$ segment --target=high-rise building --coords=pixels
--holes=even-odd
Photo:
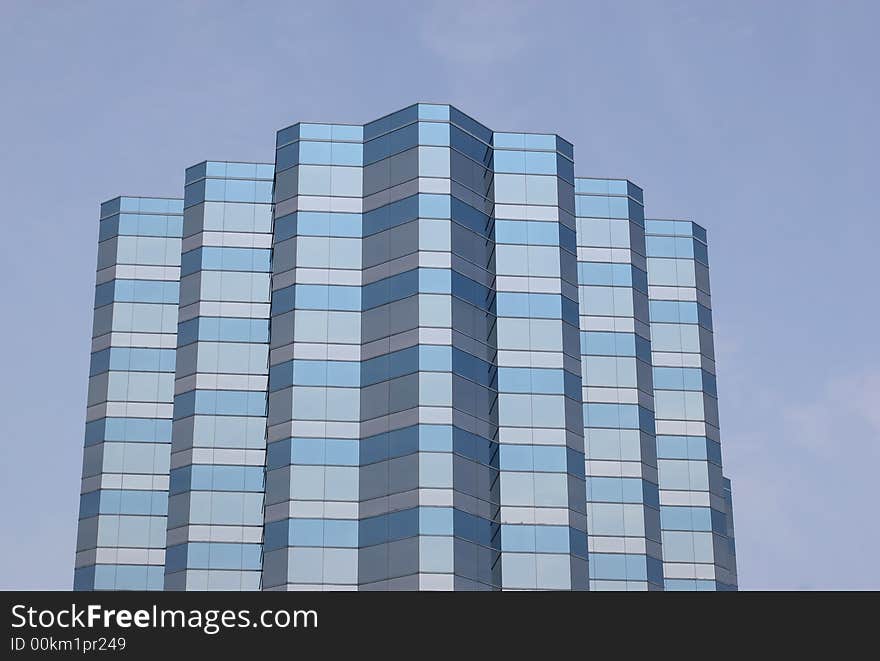
[[[183,203],[178,199],[118,197],[101,205],[93,330],[74,584],[74,589],[163,589],[164,566],[177,333]]]
[[[172,431],[165,570],[165,589],[195,589],[257,590],[260,586],[268,358],[272,228],[272,165],[206,162],[186,170],[173,425]]]
[[[667,589],[681,588],[707,590],[736,585],[733,525],[729,481],[723,477],[717,401],[706,230],[695,223],[678,220],[646,220],[646,236],[656,431],[664,573]]]
[[[645,247],[643,191],[629,181],[579,178],[576,182],[576,201],[583,366],[586,453],[591,580],[592,589],[660,589],[663,585],[661,539],[652,383],[648,295],[649,291]]]
[[[75,579],[75,589],[260,590],[583,590],[736,589],[730,482],[722,476],[705,229],[686,221],[645,221],[643,190],[627,180],[574,177],[574,146],[555,134],[495,132],[448,105],[417,104],[364,125],[298,123],[278,131],[274,164],[205,161],[186,170],[182,200],[119,197],[102,205],[91,369]]]

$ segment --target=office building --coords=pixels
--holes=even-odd
[[[554,134],[496,132],[448,105],[417,104],[363,125],[298,123],[277,132],[275,154],[264,163],[203,162],[185,170],[181,200],[120,197],[102,205],[93,344],[75,580],[76,589],[257,590],[719,590],[736,588],[731,491],[722,473],[705,230],[692,222],[646,220],[643,190],[627,180],[575,177],[574,145]]]

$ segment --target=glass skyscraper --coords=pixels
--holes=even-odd
[[[364,125],[298,123],[278,131],[274,163],[203,162],[185,170],[182,199],[120,197],[101,205],[95,310],[74,586],[77,590],[663,590],[736,590],[731,490],[722,470],[705,229],[685,220],[646,220],[642,190],[627,180],[574,177],[574,146],[557,135],[493,131],[449,105],[417,104]]]

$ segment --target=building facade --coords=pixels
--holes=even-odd
[[[643,191],[629,181],[575,177],[574,147],[556,134],[495,132],[449,105],[417,104],[363,125],[298,123],[277,132],[274,163],[204,162],[185,170],[182,200],[119,197],[102,205],[75,589],[258,590],[719,590],[736,588],[731,489],[721,463],[705,229],[687,221],[645,221]]]
[[[118,197],[101,205],[92,344],[74,580],[74,589],[163,589],[164,565],[173,412],[182,226],[182,201],[175,199]]]
[[[261,568],[268,357],[272,227],[271,203],[274,168],[268,164],[204,162],[186,170],[173,424],[172,431],[165,571],[165,590],[254,590],[259,588]]]

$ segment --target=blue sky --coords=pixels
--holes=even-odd
[[[39,3],[11,0],[0,7],[0,181],[2,185],[2,299],[0,397],[0,494],[5,531],[0,549],[0,588],[67,588],[71,586],[89,351],[99,202],[119,194],[180,196],[184,168],[203,159],[272,161],[275,130],[299,120],[362,123],[419,100],[451,103],[495,129],[557,132],[575,144],[578,175],[628,177],[644,188],[648,216],[693,218],[709,230],[725,473],[733,480],[740,584],[745,589],[880,588],[875,473],[880,462],[880,366],[877,274],[878,215],[871,194],[879,173],[877,2],[623,2],[261,2]]]

